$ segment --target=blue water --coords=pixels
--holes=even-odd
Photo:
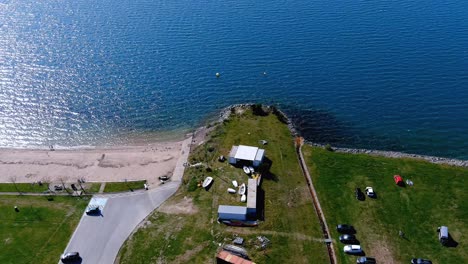
[[[52,145],[69,146],[126,144],[135,139],[152,139],[155,135],[183,133],[199,125],[222,108],[233,103],[255,102],[278,105],[291,116],[302,134],[309,140],[341,146],[381,149],[468,159],[468,5],[468,1],[406,1],[399,0],[291,1],[203,0],[199,1],[177,0],[88,1],[84,0],[0,0],[0,147],[42,147]],[[220,78],[215,77],[216,72],[222,73]]]

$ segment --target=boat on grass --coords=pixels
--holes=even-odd
[[[242,183],[242,185],[240,185],[238,193],[240,194],[238,195],[244,195],[246,192],[246,187],[245,183]]]
[[[249,168],[250,167],[244,166],[243,165],[243,170],[245,173],[249,175],[251,172]]]
[[[206,188],[213,182],[213,178],[211,177],[206,177],[202,184],[203,189],[204,188]]]
[[[251,166],[248,167],[251,175],[252,174],[255,172],[253,167]]]
[[[223,247],[223,249],[233,254],[241,257],[245,259],[249,259],[248,256],[246,249],[242,247],[234,245],[229,244],[225,244]]]
[[[239,187],[238,186],[238,184],[236,180],[233,180],[232,183],[235,188]]]
[[[235,194],[236,192],[236,190],[232,188],[228,188],[227,191],[232,194]]]
[[[244,193],[241,197],[241,202],[246,202],[247,198],[245,194]]]

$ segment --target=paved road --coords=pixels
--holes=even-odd
[[[113,264],[119,250],[125,241],[139,223],[155,209],[176,192],[180,184],[184,169],[183,165],[187,160],[190,149],[191,138],[185,140],[182,146],[182,154],[177,164],[171,180],[165,184],[152,188],[147,191],[141,191],[130,193],[103,195],[96,195],[95,198],[107,199],[103,208],[101,216],[89,216],[84,214],[65,251],[79,251],[83,264]]]

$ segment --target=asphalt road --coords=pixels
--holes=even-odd
[[[184,169],[183,165],[187,160],[190,146],[191,138],[188,138],[182,146],[182,154],[176,166],[176,168],[170,181],[146,191],[144,190],[131,193],[127,193],[104,195],[97,195],[93,197],[107,199],[100,215],[95,215],[91,216],[83,214],[79,224],[68,245],[65,252],[75,251],[79,252],[82,259],[82,264],[113,264],[119,250],[125,241],[142,220],[158,207],[173,194],[175,193],[180,184]]]

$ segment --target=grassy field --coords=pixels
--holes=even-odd
[[[49,184],[45,183],[41,185],[29,183],[0,183],[0,192],[6,192],[29,193],[40,193],[45,192],[49,190]],[[101,183],[83,183],[82,186],[87,194],[96,193],[98,192],[101,185]],[[70,193],[74,191],[67,185],[67,189]],[[79,184],[75,183],[78,189],[82,189]],[[53,186],[50,186],[50,190],[54,190]],[[64,189],[61,193],[67,193]],[[55,184],[58,185],[62,184]]]
[[[326,247],[322,240],[322,235],[307,186],[296,157],[293,139],[286,125],[280,122],[275,115],[255,116],[249,109],[246,113],[237,115],[215,128],[210,139],[191,153],[189,160],[191,164],[202,162],[203,166],[186,169],[182,186],[174,197],[167,201],[158,211],[151,215],[138,231],[126,242],[120,252],[120,263],[212,263],[220,243],[231,243],[236,234],[246,239],[245,247],[253,261],[257,263],[326,263],[328,259]],[[232,187],[231,180],[247,183],[247,177],[241,169],[216,160],[221,155],[228,156],[231,146],[239,144],[258,146],[266,149],[267,165],[262,168],[263,182],[258,194],[265,193],[260,206],[264,208],[264,218],[258,227],[229,227],[216,222],[218,204],[240,205],[239,196],[226,193],[227,188]],[[207,176],[212,176],[215,180],[208,192],[196,185]],[[257,239],[261,234],[272,241],[265,251],[258,248],[259,243]],[[258,143],[263,139],[268,140],[268,145],[263,146]]]
[[[465,244],[467,240],[468,198],[466,178],[468,178],[468,169],[437,165],[410,159],[397,159],[330,152],[319,148],[304,147],[304,153],[323,209],[334,239],[338,239],[339,234],[335,231],[335,226],[340,223],[346,223],[354,225],[357,231],[357,236],[367,256],[375,256],[378,263],[407,263],[414,257],[431,259],[435,263],[468,263],[468,252]],[[439,243],[436,230],[440,225],[446,225],[455,241],[459,243],[457,247],[444,247]],[[354,196],[354,188],[359,187],[364,191],[365,186],[373,186],[377,195],[377,199],[371,199],[367,197],[365,201],[357,201]],[[337,253],[341,263],[355,263],[356,257],[348,256],[343,253],[343,244],[336,242]],[[394,174],[399,174],[405,179],[411,179],[415,186],[397,187],[392,179]],[[405,238],[399,237],[399,230],[404,232]]]
[[[137,181],[119,182],[114,182],[106,183],[104,190],[105,193],[114,192],[120,192],[131,191],[140,189],[144,189],[144,184],[146,183],[146,179],[141,181]]]
[[[101,185],[101,183],[88,183],[84,184],[83,186],[84,189],[85,188],[85,189],[87,193],[98,193]],[[86,187],[85,187],[84,186],[85,185],[86,185]]]
[[[48,184],[38,185],[39,184],[23,183],[0,183],[0,192],[23,192],[40,193],[48,190]]]
[[[46,264],[53,263],[57,263],[59,257],[63,252],[79,220],[88,201],[72,197],[55,197],[50,202],[46,197],[30,196],[0,196],[0,264],[42,263]],[[15,212],[14,208],[15,204],[19,208],[19,212]]]

